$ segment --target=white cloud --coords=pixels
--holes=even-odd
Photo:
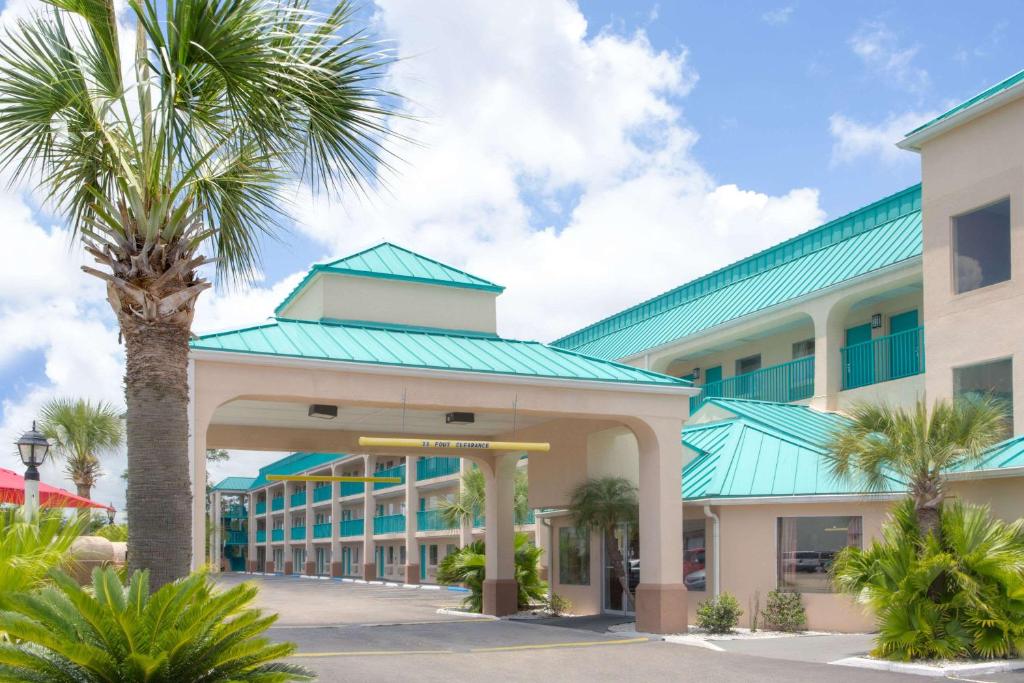
[[[900,44],[899,36],[882,21],[866,22],[849,40],[852,50],[873,73],[881,77],[891,86],[905,88],[915,93],[920,93],[926,90],[930,83],[930,76],[927,70],[914,64],[914,60],[920,49],[919,45],[905,46]]]
[[[784,6],[767,11],[762,14],[762,20],[770,25],[782,25],[788,23],[792,16],[795,10],[795,6]]]
[[[866,157],[875,157],[887,164],[907,164],[919,162],[918,156],[895,147],[896,143],[904,137],[906,133],[938,115],[934,110],[925,112],[908,112],[896,115],[891,115],[879,124],[869,124],[860,122],[838,113],[832,115],[829,120],[829,126],[833,141],[831,164],[838,165],[851,162]]]

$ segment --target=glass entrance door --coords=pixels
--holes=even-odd
[[[603,546],[603,576],[602,580],[603,606],[605,612],[621,614],[633,614],[636,608],[630,593],[634,594],[639,581],[640,562],[639,557],[639,538],[636,525],[621,524],[612,532],[605,535]]]

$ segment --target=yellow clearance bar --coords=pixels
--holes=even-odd
[[[267,481],[291,481],[314,482],[355,482],[378,483],[402,483],[402,477],[370,477],[348,476],[306,475],[266,475]]]
[[[544,442],[511,442],[489,441],[425,439],[378,437],[359,437],[358,442],[360,446],[369,447],[396,447],[405,448],[446,449],[485,450],[548,452],[550,451],[550,443]]]

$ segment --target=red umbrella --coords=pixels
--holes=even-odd
[[[40,482],[39,487],[40,505],[44,507],[77,508],[83,508],[88,507],[104,509],[113,509],[109,506],[74,494],[66,490],[48,485]],[[0,503],[15,504],[20,505],[24,504],[25,486],[24,478],[11,470],[0,468]]]

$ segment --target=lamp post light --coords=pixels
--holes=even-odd
[[[106,511],[108,521],[108,525],[113,525],[115,520],[116,513],[116,509],[113,505],[112,502]]]
[[[50,448],[49,441],[41,433],[36,430],[36,424],[34,420],[31,430],[24,433],[16,443],[22,462],[26,466],[25,481],[24,512],[27,519],[34,519],[39,510],[39,476],[38,467],[42,465]]]

